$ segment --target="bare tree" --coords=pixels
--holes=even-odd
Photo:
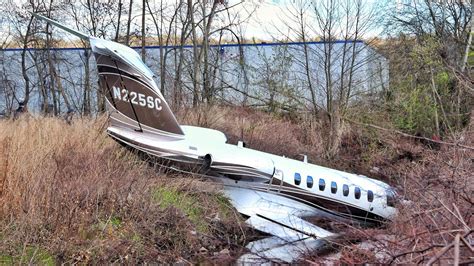
[[[118,15],[115,10],[118,10],[117,2],[111,0],[105,1],[99,1],[83,0],[68,4],[65,9],[72,14],[72,18],[78,30],[89,33],[92,36],[107,38],[112,36],[113,29],[115,29],[114,24]],[[92,112],[94,96],[97,104],[96,104],[98,112],[102,112],[105,111],[105,98],[103,93],[98,86],[95,86],[95,95],[91,86],[90,75],[90,70],[89,59],[91,55],[90,50],[86,49],[84,52],[84,56],[82,59],[84,66],[84,78],[83,101],[83,114],[88,115]],[[87,41],[81,40],[83,47],[87,47]]]
[[[67,110],[71,110],[71,105],[63,87],[61,78],[56,68],[57,62],[53,59],[53,55],[50,48],[52,48],[52,34],[49,23],[46,26],[46,43],[47,59],[49,67],[49,72],[51,80],[51,92],[54,98],[56,98],[55,85],[56,85],[59,93],[63,99]],[[59,101],[54,101],[54,112],[57,116],[60,112],[60,106]],[[51,13],[53,9],[53,1],[51,0],[49,3],[47,15],[51,18]]]
[[[146,6],[146,0],[143,0],[142,5],[142,15],[141,34],[141,57],[143,62],[145,62],[145,58],[146,52],[145,53],[146,37],[146,26],[145,22]]]
[[[0,73],[0,92],[3,96],[3,102],[4,103],[0,102],[0,112],[4,116],[9,117],[13,110],[14,97],[15,89],[13,86],[13,82],[9,78],[9,72],[6,65],[8,61],[12,60],[6,58],[7,56],[3,50],[10,45],[12,34],[10,26],[3,33],[0,38],[0,60],[1,64]],[[8,26],[7,12],[9,12],[5,10],[2,8],[0,8],[0,23]]]
[[[172,31],[174,30],[175,37],[177,34],[177,22],[179,13],[183,11],[182,10],[184,5],[184,0],[179,0],[175,6],[171,6],[174,11],[169,10],[164,6],[163,1],[160,1],[158,9],[152,9],[148,1],[146,2],[149,13],[152,19],[155,26],[156,31],[158,40],[159,50],[160,78],[160,89],[163,95],[165,93],[166,73],[166,63],[168,52],[171,50],[167,48],[171,43],[173,35]],[[186,35],[187,27],[186,20],[182,26],[183,29],[181,35],[184,43],[184,39]],[[165,23],[167,13],[170,15],[167,22]],[[168,26],[164,24],[168,22]],[[158,14],[159,20],[157,17]],[[174,41],[176,41],[176,37]]]
[[[118,42],[120,30],[120,26],[121,20],[122,10],[123,4],[122,0],[119,0],[118,7],[118,14],[117,21],[116,32],[114,40],[116,42]]]
[[[125,45],[130,45],[130,32],[132,19],[133,5],[133,0],[130,0],[129,5],[128,17],[127,22],[127,29],[125,37]]]
[[[30,86],[30,79],[27,73],[26,59],[26,55],[29,42],[30,36],[32,32],[32,28],[33,16],[30,16],[26,30],[25,34],[24,35],[20,33],[20,37],[22,40],[23,45],[23,49],[21,55],[22,74],[24,81],[25,86],[24,93],[24,98],[23,103],[26,107],[29,101],[31,91]]]
[[[289,26],[290,35],[280,30],[281,35],[291,40],[302,42],[300,50],[294,52],[298,55],[295,60],[301,67],[305,77],[304,85],[309,96],[310,110],[316,118],[321,111],[324,115],[323,123],[326,123],[325,155],[330,158],[337,155],[341,141],[344,124],[344,117],[354,96],[361,93],[360,78],[355,78],[355,71],[368,63],[369,58],[361,55],[367,45],[362,45],[360,41],[371,28],[376,18],[374,8],[361,0],[353,1],[334,0],[316,1],[299,0],[291,3],[288,8],[287,17],[283,18],[284,23]],[[320,40],[320,44],[309,46],[307,41]]]

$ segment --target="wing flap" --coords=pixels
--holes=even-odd
[[[309,237],[321,238],[325,238],[330,236],[334,236],[334,234],[324,229],[306,221],[294,215],[278,213],[274,213],[267,211],[259,210],[256,215],[251,216],[246,222],[251,226],[259,230],[279,237],[283,239],[292,239],[294,240],[297,235],[301,239]]]
[[[282,226],[281,224],[276,223],[255,214],[245,221],[248,225],[262,232],[273,235],[285,241],[292,241],[302,239],[309,237],[309,236],[305,234],[293,229],[286,226]]]
[[[284,263],[294,263],[303,255],[309,252],[317,252],[327,247],[329,242],[325,239],[316,239],[312,237],[291,242],[287,242],[276,237],[268,238],[252,242],[247,245],[251,252],[243,255],[238,259],[238,264],[259,264],[271,262]]]

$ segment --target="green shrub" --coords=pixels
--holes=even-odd
[[[418,86],[412,89],[408,89],[399,94],[399,98],[395,101],[392,116],[393,121],[397,128],[405,132],[412,134],[419,134],[425,136],[430,136],[436,132],[436,127],[435,118],[436,108],[435,104],[430,96],[427,92],[428,88],[422,86]]]

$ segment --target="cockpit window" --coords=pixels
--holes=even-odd
[[[368,190],[367,194],[367,198],[369,202],[373,202],[374,198],[374,195],[372,191],[370,190]]]
[[[337,183],[334,181],[332,181],[331,184],[331,191],[334,195],[337,191]]]
[[[354,190],[354,195],[356,199],[360,199],[361,195],[361,191],[359,187],[355,187]]]
[[[313,186],[313,177],[311,176],[307,176],[307,186],[308,188],[312,188]]]
[[[325,189],[325,180],[321,178],[319,180],[319,189],[320,191],[324,191]]]
[[[349,194],[349,186],[346,184],[344,184],[343,187],[343,194],[344,196],[348,196]]]
[[[387,206],[391,207],[395,207],[395,202],[396,200],[394,191],[390,190],[388,191],[387,192]]]
[[[294,178],[295,185],[300,185],[301,183],[301,175],[299,173],[295,173]]]

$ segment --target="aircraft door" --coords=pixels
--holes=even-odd
[[[274,173],[269,184],[268,190],[269,190],[271,186],[277,186],[276,191],[279,192],[280,192],[282,187],[284,183],[284,174],[282,170],[275,168]]]

